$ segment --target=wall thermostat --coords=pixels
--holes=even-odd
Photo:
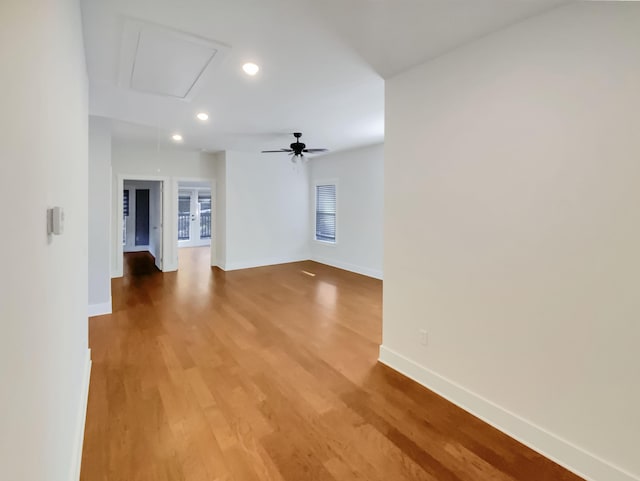
[[[49,209],[48,230],[49,234],[61,235],[63,233],[64,223],[64,210],[60,207],[54,207],[51,209]]]

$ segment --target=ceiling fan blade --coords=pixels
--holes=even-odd
[[[263,153],[276,153],[289,152],[293,152],[292,149],[282,149],[278,150],[265,150],[261,152]]]
[[[328,152],[330,150],[328,149],[324,149],[320,148],[322,149],[303,149],[303,152],[312,153]]]

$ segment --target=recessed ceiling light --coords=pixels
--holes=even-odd
[[[177,142],[179,142],[183,140],[183,138],[181,134],[179,134],[175,133],[177,134],[172,135],[172,139]]]
[[[199,112],[196,117],[200,120],[203,121],[205,121],[209,119],[209,115],[208,114],[204,112]]]
[[[251,76],[255,76],[258,72],[259,70],[259,66],[254,63],[248,62],[250,63],[245,63],[242,67],[245,73]]]

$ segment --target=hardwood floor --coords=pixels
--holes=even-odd
[[[124,254],[123,271],[124,277],[131,281],[132,280],[141,280],[141,277],[155,274],[160,272],[155,265],[153,256],[148,252],[132,252]]]
[[[114,314],[90,319],[90,341],[93,363],[81,475],[81,481],[250,481],[357,480],[380,481],[535,481],[552,480],[575,481],[580,479],[415,383],[376,362],[381,336],[382,282],[315,263],[305,262],[230,272],[208,267],[208,248],[180,249],[180,271],[163,275],[154,268],[152,257],[141,254],[127,255],[128,275],[113,281]]]

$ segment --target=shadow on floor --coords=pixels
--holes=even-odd
[[[123,268],[124,267],[123,273],[125,277],[136,276],[146,276],[155,274],[161,271],[156,266],[154,257],[148,252],[130,252],[124,254]]]

